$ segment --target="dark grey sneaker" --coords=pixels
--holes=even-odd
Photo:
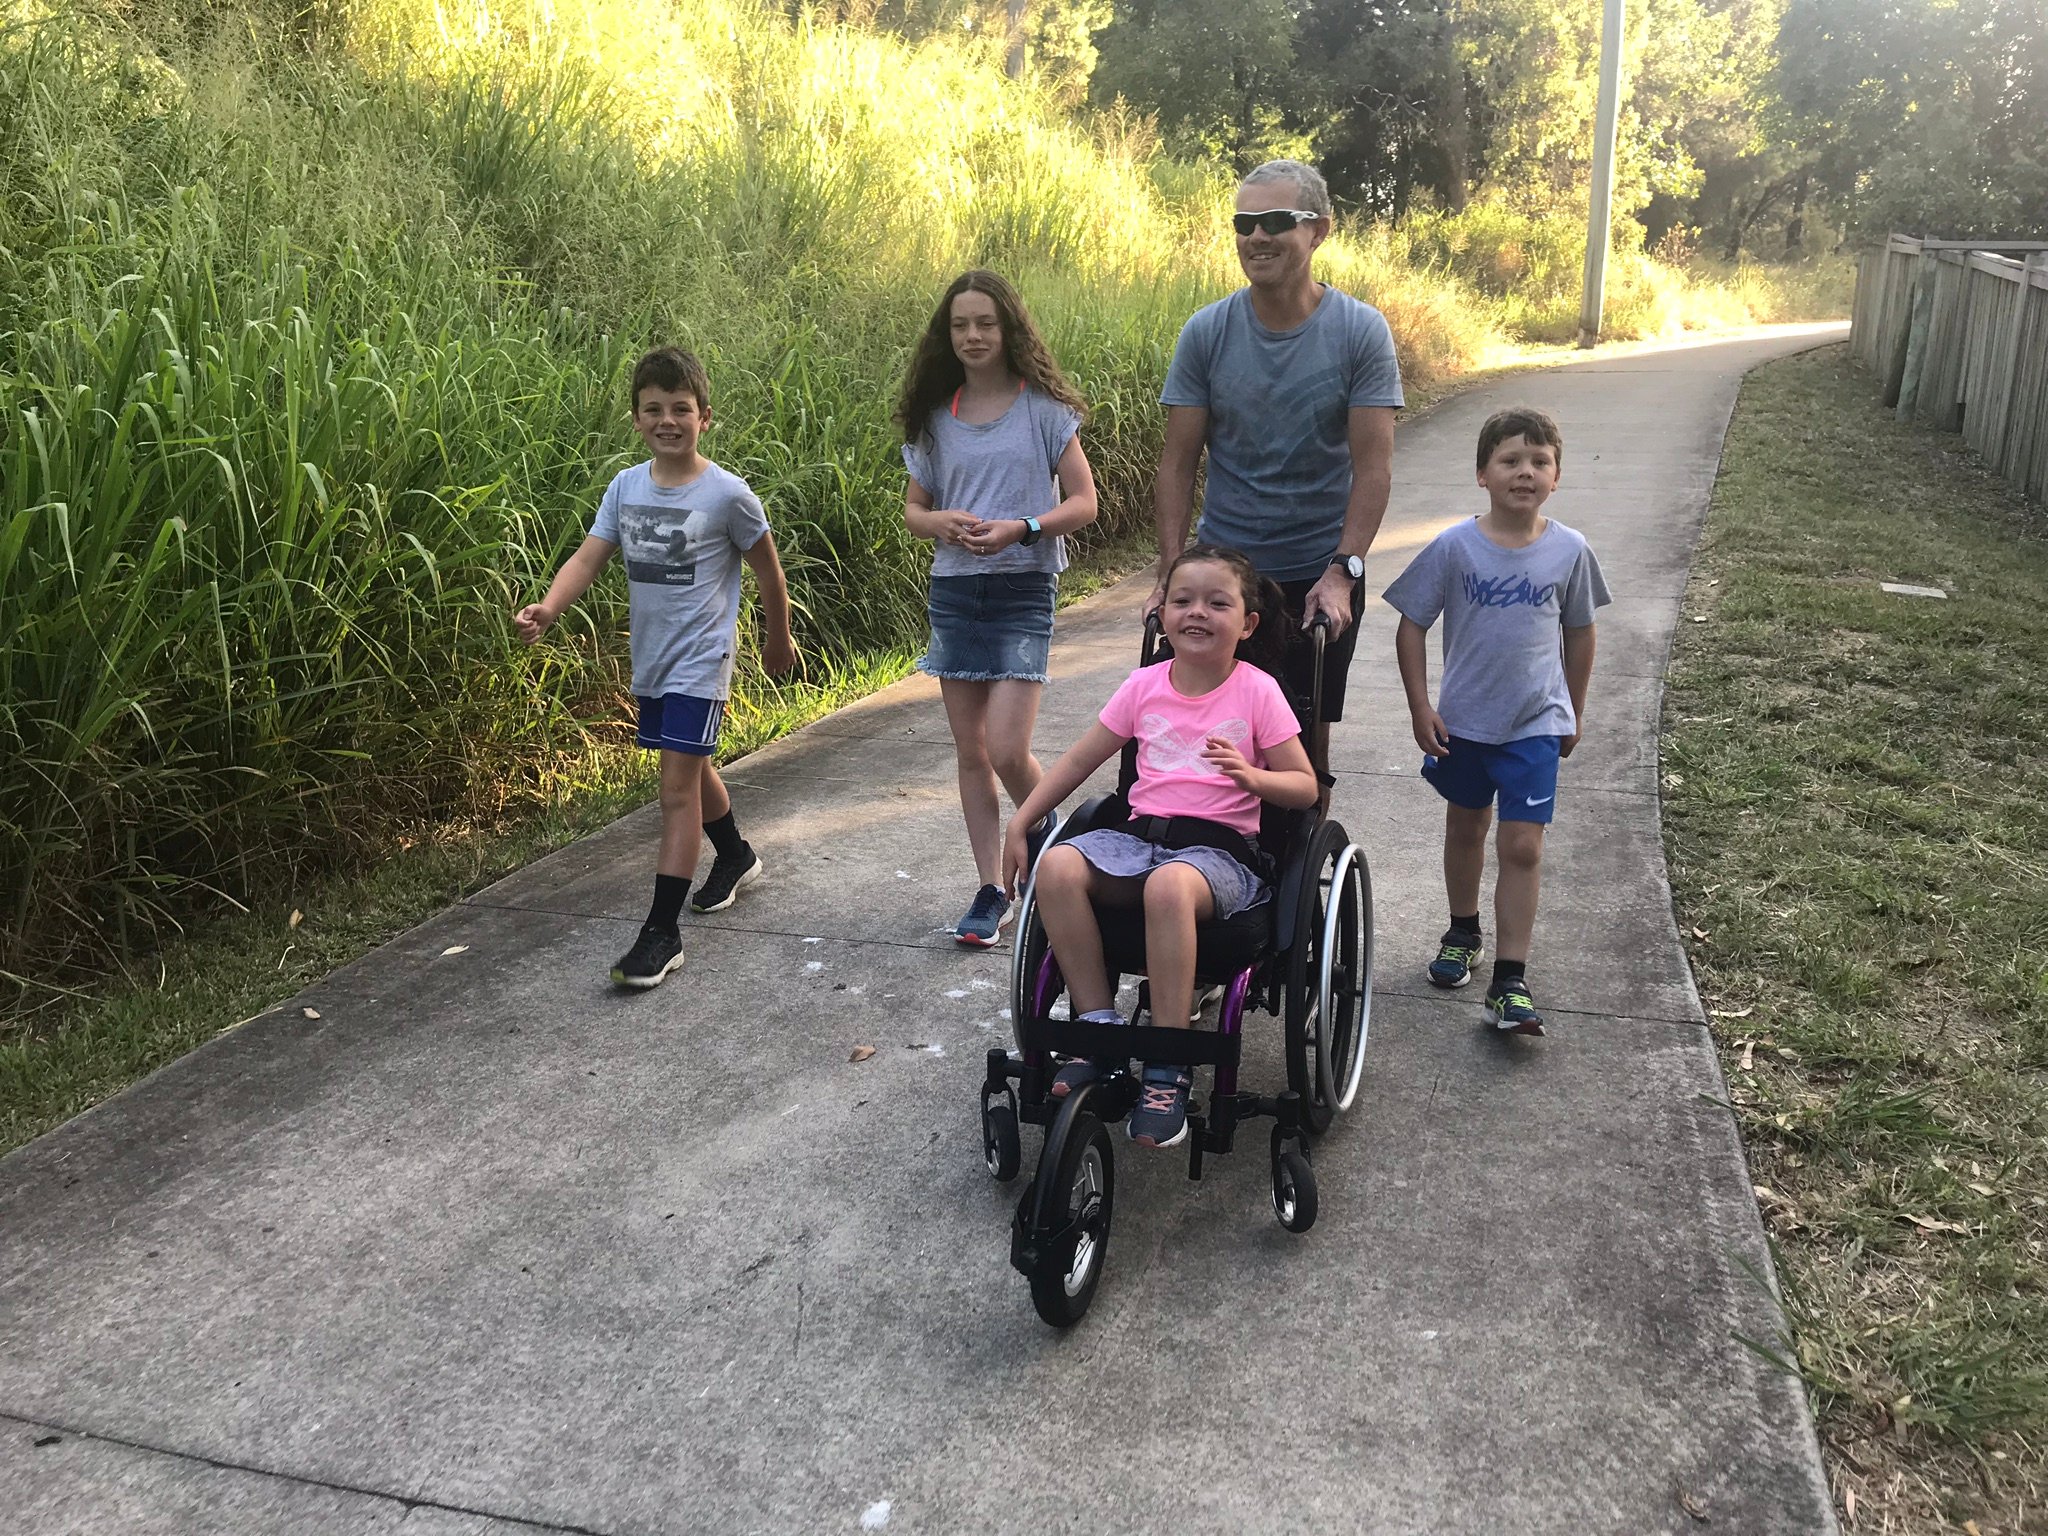
[[[1140,1145],[1158,1148],[1175,1146],[1187,1136],[1187,1103],[1192,1082],[1187,1068],[1172,1064],[1158,1065],[1148,1064],[1142,1070],[1140,1100],[1130,1113],[1127,1128],[1130,1139]]]
[[[1498,1031],[1540,1036],[1545,1034],[1544,1020],[1536,1008],[1525,981],[1517,978],[1506,981],[1499,989],[1489,989],[1485,1002],[1486,1012]]]
[[[651,988],[660,984],[668,974],[682,966],[684,956],[679,934],[645,925],[634,945],[610,970],[610,979],[619,986],[640,989]]]
[[[763,873],[764,865],[750,845],[743,845],[742,853],[734,857],[717,856],[709,873],[690,899],[691,910],[700,914],[721,911],[733,905],[738,889],[753,882]]]
[[[1011,903],[1000,887],[990,884],[979,888],[967,913],[960,921],[953,932],[957,943],[966,946],[987,948],[995,945],[1000,930],[1012,917]]]
[[[1438,954],[1428,968],[1427,976],[1432,985],[1442,988],[1462,988],[1469,983],[1473,966],[1481,952],[1484,943],[1480,934],[1456,928],[1447,929],[1441,941]]]

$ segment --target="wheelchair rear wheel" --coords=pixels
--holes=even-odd
[[[1303,1121],[1312,1134],[1325,1134],[1338,1111],[1350,1109],[1359,1085],[1369,1024],[1372,957],[1372,904],[1369,872],[1364,857],[1337,822],[1325,822],[1317,829],[1308,854],[1308,876],[1302,884],[1285,989],[1286,1053],[1290,1088],[1301,1096]]]
[[[1057,1149],[1057,1162],[1040,1170],[1034,1224],[1044,1243],[1040,1258],[1029,1274],[1033,1303],[1041,1319],[1055,1327],[1068,1327],[1082,1319],[1091,1304],[1102,1274],[1114,1205],[1114,1166],[1108,1130],[1094,1114],[1084,1111],[1074,1114]]]

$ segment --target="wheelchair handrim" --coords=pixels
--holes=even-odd
[[[1336,942],[1344,910],[1343,889],[1348,877],[1356,892],[1362,930],[1368,925],[1363,886],[1356,869],[1360,856],[1356,845],[1347,843],[1339,854],[1332,876],[1321,941],[1318,998],[1318,1053],[1327,1076],[1334,1078],[1330,1033],[1335,1023],[1331,992]],[[1347,1112],[1354,1102],[1362,1077],[1363,1060],[1368,1035],[1371,998],[1368,932],[1362,932],[1358,968],[1364,973],[1354,978],[1359,994],[1358,1018],[1344,1085],[1333,1101],[1336,1109]]]

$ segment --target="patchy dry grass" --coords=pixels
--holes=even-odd
[[[1744,387],[1680,628],[1664,725],[1665,817],[1676,898],[1717,1036],[1787,1295],[1788,1353],[1811,1388],[1837,1501],[1849,1531],[2048,1532],[2048,778],[2048,521],[1981,469],[1956,438],[1902,427],[1880,406],[1876,382],[1833,347],[1761,369]],[[1882,594],[1884,579],[1945,588],[1945,602]]]

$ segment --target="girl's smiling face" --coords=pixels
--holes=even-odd
[[[1005,357],[1004,335],[996,302],[989,294],[970,289],[955,295],[950,306],[949,329],[952,348],[957,358],[970,372],[993,363],[1001,364]]]
[[[1215,560],[1187,560],[1175,567],[1161,611],[1163,628],[1177,655],[1200,661],[1235,656],[1238,644],[1257,629],[1259,615],[1248,610],[1240,576],[1231,566]]]

